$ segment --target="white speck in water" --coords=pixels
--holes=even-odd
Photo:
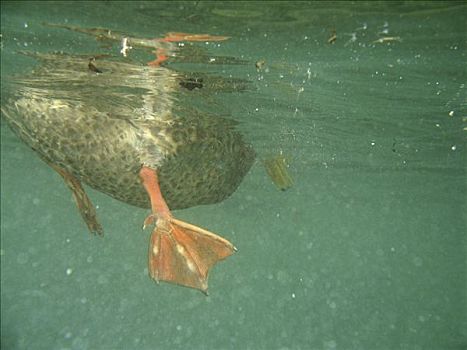
[[[104,275],[100,275],[97,280],[98,283],[100,284],[104,284],[108,283],[108,280],[106,276]]]
[[[24,23],[24,28],[28,28],[28,23]]]
[[[292,293],[291,295],[292,299],[295,299],[296,297],[295,293]]]
[[[259,108],[255,108],[255,111],[258,112],[259,110]]]
[[[437,123],[434,125],[439,128],[441,126],[439,125],[441,124]]]
[[[69,275],[71,275],[73,271],[71,268],[67,268],[66,270],[66,274]]]
[[[66,243],[70,243],[71,241],[68,237],[66,240]]]
[[[99,205],[96,205],[95,208],[98,209],[99,209]]]
[[[26,264],[28,262],[29,258],[27,253],[22,252],[17,255],[17,263],[22,264]]]
[[[413,262],[415,266],[419,267],[423,265],[423,261],[422,258],[421,258],[417,256],[413,258]]]
[[[87,340],[84,339],[80,337],[77,337],[73,339],[72,344],[72,348],[75,349],[81,349],[88,348],[88,344]]]
[[[371,143],[371,146],[374,146],[376,143],[373,141],[371,141],[370,145]]]
[[[455,151],[457,147],[455,146],[457,145],[453,145],[451,148],[452,151]]]
[[[450,111],[448,115],[451,117],[455,116],[454,115],[454,111]]]
[[[324,344],[324,348],[327,349],[336,349],[337,345],[336,341],[335,340],[331,340],[329,341],[325,341]]]

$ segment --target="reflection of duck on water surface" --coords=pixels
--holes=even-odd
[[[95,62],[83,57],[60,54],[36,54],[41,64],[32,74],[11,80],[16,94],[2,108],[2,113],[14,131],[51,166],[62,176],[73,193],[81,214],[91,231],[103,233],[95,215],[95,210],[81,185],[81,181],[98,190],[127,203],[152,210],[145,222],[145,226],[157,221],[150,238],[149,255],[149,273],[156,281],[163,280],[206,291],[208,271],[216,262],[232,254],[236,250],[230,242],[210,232],[175,219],[169,210],[219,202],[233,193],[253,163],[255,153],[234,128],[234,122],[195,107],[186,101],[196,101],[188,95],[195,89],[209,89],[209,76],[201,78],[156,66],[151,67],[108,58],[99,58]],[[237,81],[232,89],[232,79],[214,78],[217,91],[241,89],[242,83]]]

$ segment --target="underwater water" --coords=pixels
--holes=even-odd
[[[246,60],[244,65],[209,67],[210,71],[251,81],[251,91],[221,95],[225,112],[239,122],[238,128],[256,150],[257,161],[234,194],[221,203],[175,211],[177,217],[216,232],[234,243],[239,252],[214,267],[209,277],[209,297],[196,290],[150,280],[146,264],[149,230],[141,231],[141,224],[149,211],[133,207],[86,187],[105,231],[104,238],[90,235],[63,180],[12,133],[2,118],[1,135],[1,349],[467,349],[467,260],[466,153],[467,99],[466,80],[467,6],[465,2],[28,2],[1,1],[1,55],[2,105],[10,92],[2,87],[9,76],[30,71],[36,63],[18,51],[63,52],[78,54],[120,53],[120,43],[109,44],[80,33],[44,26],[44,22],[113,29],[144,38],[159,37],[171,31],[231,36],[223,43],[198,43],[214,55],[234,56]],[[281,154],[286,159],[293,186],[281,192],[265,171],[264,160]]]

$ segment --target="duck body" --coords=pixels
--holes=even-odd
[[[98,71],[89,69],[87,59],[60,54],[40,55],[42,65],[28,76],[14,80],[16,94],[2,110],[9,124],[19,137],[49,163],[64,169],[88,185],[117,199],[139,207],[150,208],[150,200],[141,182],[139,171],[143,165],[157,170],[161,191],[170,209],[178,209],[219,202],[234,192],[254,161],[255,153],[235,128],[235,122],[183,103],[191,99],[194,92],[186,88],[186,76],[163,67],[151,67],[125,62],[102,59],[97,61]]]
[[[12,79],[13,96],[2,107],[2,114],[16,134],[60,175],[72,192],[81,215],[91,232],[102,234],[103,230],[97,219],[95,209],[82,186],[81,182],[124,202],[151,210],[142,227],[155,224],[149,240],[148,269],[151,278],[158,282],[165,281],[207,292],[210,267],[237,251],[232,243],[216,234],[174,218],[170,210],[219,202],[233,193],[254,162],[255,154],[236,129],[234,122],[212,113],[212,102],[203,102],[209,91],[233,91],[243,84],[219,77],[213,80],[198,78],[155,65],[150,67],[125,61],[109,59],[92,59],[61,54],[36,54],[41,64],[34,72],[23,77]],[[157,62],[164,61],[158,57]]]

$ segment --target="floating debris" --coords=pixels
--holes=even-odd
[[[96,73],[102,73],[102,71],[97,68],[94,63],[95,63],[96,59],[97,58],[94,57],[90,58],[88,65],[89,70]]]
[[[335,31],[334,29],[331,35],[327,41],[330,44],[334,44],[337,39],[336,29]]]
[[[266,169],[267,173],[274,183],[280,190],[285,191],[293,185],[293,180],[290,175],[288,171],[289,165],[286,158],[281,154],[264,160],[264,165]]]
[[[132,49],[133,47],[128,45],[128,37],[124,37],[122,40],[121,44],[122,48],[120,51],[121,54],[125,57],[127,57],[128,51]]]
[[[398,36],[394,37],[390,36],[391,37],[382,37],[372,42],[373,44],[378,43],[392,42],[395,41],[401,42],[403,40]]]
[[[260,60],[258,60],[255,64],[255,68],[256,66],[257,71],[259,71],[263,69],[266,63],[266,61],[262,59]]]

